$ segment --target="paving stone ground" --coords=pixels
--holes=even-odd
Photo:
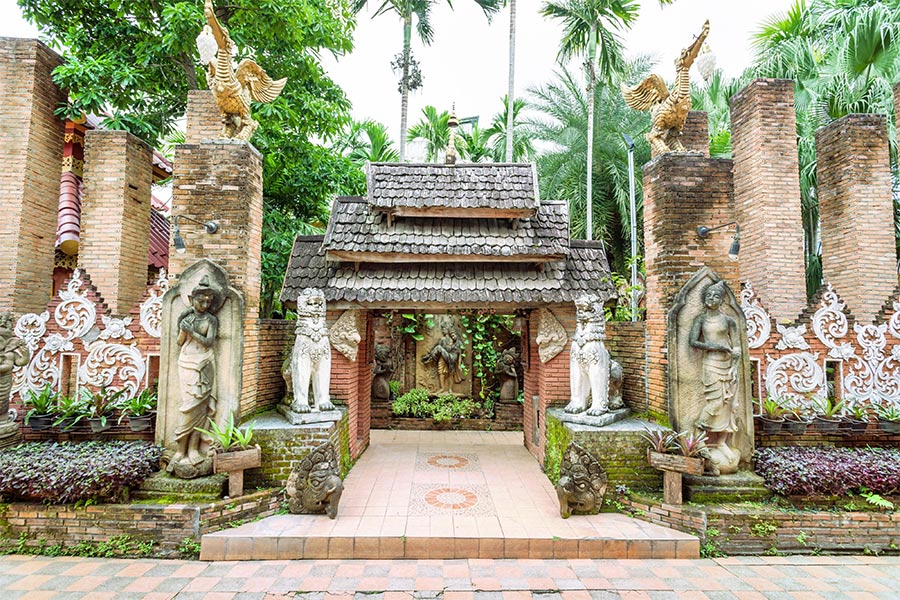
[[[692,560],[497,560],[486,559],[452,560],[333,560],[210,562],[150,559],[55,558],[11,555],[0,557],[0,600],[103,600],[107,599],[136,600],[394,600],[425,599],[450,600],[900,600],[900,557],[834,556],[745,557]]]

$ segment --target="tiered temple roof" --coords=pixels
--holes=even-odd
[[[532,307],[571,302],[587,291],[608,299],[614,295],[607,259],[600,242],[569,241],[566,203],[539,201],[534,166],[522,164],[374,164],[367,166],[368,198],[339,198],[335,201],[329,226],[324,236],[300,236],[295,242],[282,293],[282,301],[292,306],[302,288],[315,287],[322,289],[328,302],[335,307],[412,308],[440,304],[455,308]]]

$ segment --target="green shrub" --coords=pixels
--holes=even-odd
[[[392,411],[395,415],[402,416],[414,416],[421,417],[426,412],[430,414],[429,399],[429,394],[427,390],[419,388],[415,388],[405,393],[396,399],[392,404]]]
[[[471,398],[464,398],[451,394],[442,394],[436,398],[430,397],[427,390],[416,388],[404,394],[392,403],[392,413],[398,416],[408,416],[422,418],[430,418],[440,422],[456,418],[471,418],[477,414],[479,407]]]

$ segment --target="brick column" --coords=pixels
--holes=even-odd
[[[0,222],[0,309],[16,313],[42,312],[51,295],[64,134],[64,122],[53,114],[58,105],[66,100],[66,95],[52,82],[52,70],[62,62],[59,56],[36,39],[0,38],[0,92],[0,162],[3,166],[0,176],[0,203],[3,207],[3,217]]]
[[[750,282],[775,319],[782,322],[794,322],[806,306],[805,270],[793,80],[781,79],[756,79],[731,99],[732,148],[734,167],[734,199],[737,218],[741,226],[741,280]]]
[[[644,236],[646,272],[647,390],[650,413],[667,416],[667,314],[678,291],[699,268],[707,266],[728,282],[733,291],[739,292],[739,277],[737,263],[729,261],[727,257],[733,234],[732,228],[712,232],[707,239],[700,239],[695,232],[698,226],[714,227],[734,221],[732,175],[732,160],[711,159],[692,154],[665,154],[651,161],[644,167],[643,183],[644,195]]]
[[[188,96],[186,115],[186,122],[185,143],[190,144],[199,144],[205,139],[210,140],[222,137],[222,128],[221,115],[210,90],[190,90]]]
[[[858,320],[864,323],[871,322],[897,286],[897,258],[894,239],[893,210],[886,118],[882,115],[851,114],[816,132],[819,213],[821,226],[823,277],[825,282],[833,285]]]
[[[173,177],[172,214],[187,216],[202,222],[216,221],[220,227],[217,233],[207,234],[203,226],[187,220],[179,220],[179,225],[186,247],[185,253],[178,254],[170,245],[169,271],[171,276],[177,276],[202,257],[215,262],[227,271],[232,285],[242,293],[245,303],[243,342],[241,410],[243,415],[257,407],[257,385],[260,375],[260,320],[258,316],[260,299],[262,207],[262,166],[260,153],[248,143],[225,140],[209,143],[180,145],[176,149]]]
[[[696,152],[701,154],[706,157],[709,157],[709,140],[708,113],[704,111],[689,111],[688,116],[680,139],[687,152]]]
[[[356,362],[352,362],[332,346],[332,360],[330,394],[336,402],[347,407],[349,422],[349,442],[351,456],[355,458],[368,446],[371,420],[371,392],[372,374],[370,341],[371,329],[369,322],[371,318],[367,311],[356,310],[356,326],[361,338],[359,344]],[[330,329],[345,311],[340,309],[328,309],[326,319]]]
[[[147,281],[152,165],[150,147],[128,132],[109,130],[92,130],[85,135],[85,158],[80,241],[78,263],[87,273],[114,315],[125,315],[145,293]]]

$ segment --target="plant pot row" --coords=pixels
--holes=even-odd
[[[846,435],[860,435],[867,431],[870,422],[851,419],[828,419],[818,416],[811,420],[781,419],[771,419],[764,416],[758,416],[758,429],[769,435],[779,434],[804,435],[812,426],[817,433],[836,433]],[[900,435],[900,422],[890,421],[877,421],[879,431],[888,435]]]
[[[41,431],[56,426],[63,432],[70,432],[81,422],[75,417],[68,417],[60,420],[58,415],[49,414],[45,415],[32,415],[28,421],[28,427],[35,431]],[[156,417],[156,412],[147,415],[127,417],[130,430],[136,432],[148,430],[152,427]],[[111,429],[113,422],[112,414],[104,419],[98,418],[90,418],[84,419],[95,434]]]

